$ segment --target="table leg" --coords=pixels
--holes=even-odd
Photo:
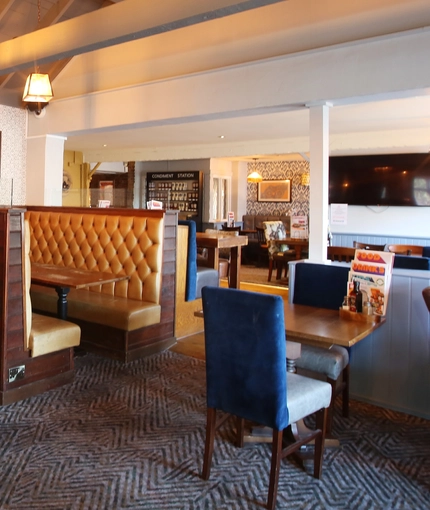
[[[55,287],[58,296],[57,307],[57,314],[60,319],[65,320],[67,319],[67,306],[68,308],[67,299],[67,294],[69,293],[70,289],[71,288],[65,287]]]
[[[241,256],[241,246],[237,247],[232,247],[231,250],[230,260],[229,277],[229,288],[235,288],[240,289],[240,278]]]

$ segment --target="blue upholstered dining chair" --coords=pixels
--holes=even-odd
[[[306,263],[298,263],[295,268],[295,273],[293,295],[293,303],[330,309],[339,310],[347,290],[349,267],[345,267]],[[320,374],[332,385],[332,399],[328,415],[327,428],[327,433],[331,433],[335,399],[337,395],[342,394],[342,415],[347,418],[349,414],[349,353],[347,348],[334,345],[329,349],[305,345],[301,346],[301,355],[295,362],[297,368],[305,375]]]
[[[294,452],[304,444],[315,438],[314,476],[319,479],[321,474],[327,411],[331,398],[331,388],[329,384],[286,372],[286,349],[283,302],[280,296],[257,293],[228,288],[204,287],[202,293],[206,356],[207,396],[207,417],[206,438],[202,476],[207,480],[210,474],[216,429],[232,414],[237,419],[237,446],[243,447],[244,421],[248,420],[273,429],[272,455],[267,508],[271,510],[275,507],[281,459]],[[317,412],[317,429],[308,436],[297,441],[283,449],[283,431],[292,423]],[[217,420],[217,410],[229,413]]]

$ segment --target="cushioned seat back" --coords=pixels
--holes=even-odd
[[[164,217],[142,216],[95,212],[88,208],[88,212],[62,212],[30,210],[26,212],[26,218],[29,219],[31,234],[31,260],[35,262],[119,274],[127,274],[130,279],[100,286],[92,286],[89,291],[102,293],[159,304],[161,297],[161,282],[164,234]]]
[[[343,299],[347,292],[348,273],[350,268],[330,265],[307,263],[298,263],[295,267],[294,292],[293,303],[336,310],[342,305]]]
[[[285,239],[286,237],[286,232],[285,227],[282,221],[267,221],[263,223],[265,238],[268,246],[269,256],[273,257],[275,255],[280,252],[285,252],[289,250],[288,245],[281,245],[271,242],[272,240]]]
[[[197,255],[196,232],[196,223],[191,220],[179,220],[177,224],[188,228],[187,254],[186,271],[185,301],[191,301],[196,299],[197,273]]]
[[[281,296],[257,293],[224,288],[204,287],[202,293],[205,339],[207,383],[207,405],[264,425],[281,430],[288,425],[286,365],[286,350],[283,303]]]

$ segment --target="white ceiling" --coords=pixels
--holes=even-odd
[[[59,66],[57,61],[44,64],[55,68],[53,86],[56,100],[186,75],[319,48],[342,44],[430,26],[429,0],[324,0],[288,0],[210,21],[196,23],[176,30],[166,23],[164,32],[113,46],[108,42],[100,43],[100,49],[79,55]],[[298,140],[309,135],[308,109],[304,108],[291,111],[264,113],[256,115],[174,124],[168,124],[129,130],[99,132],[68,136],[66,149],[95,152],[106,145],[114,149],[143,147],[154,148],[229,144],[229,156],[235,156],[233,147],[237,144],[265,140]],[[349,134],[353,137],[369,132],[382,134],[409,131],[409,136],[404,146],[393,146],[393,151],[402,152],[428,151],[430,147],[430,95],[426,89],[419,91],[402,91],[401,98],[378,97],[375,101],[338,105],[330,110],[330,136]],[[37,27],[37,0],[0,0],[0,42],[31,32]],[[52,12],[67,4],[67,8],[55,23],[76,17],[107,5],[106,9],[115,9],[114,3],[100,0],[41,0],[42,19],[54,19]],[[17,73],[0,75],[0,103],[11,104],[19,101],[28,70],[17,65]],[[118,0],[118,4],[131,1],[140,6],[136,13],[148,25],[160,16],[153,0]],[[207,0],[207,10],[215,9],[217,2]],[[410,132],[416,132],[416,146],[411,139]],[[108,32],[106,27],[98,26],[96,30]],[[172,7],[180,1],[169,0]]]

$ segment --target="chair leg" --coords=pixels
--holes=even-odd
[[[336,396],[336,380],[328,378],[327,377],[327,382],[329,382],[332,388],[332,395],[329,408],[328,409],[327,424],[326,426],[327,434],[331,434],[332,428],[333,419],[334,411],[334,407]]]
[[[237,447],[242,448],[244,443],[244,429],[245,421],[244,419],[240,417],[236,417],[236,443]]]
[[[269,260],[269,265],[268,282],[272,281],[271,280],[273,268],[273,260],[271,257]]]
[[[316,413],[316,428],[321,430],[321,434],[318,435],[315,439],[314,462],[314,477],[320,480],[322,472],[322,465],[324,449],[324,444],[326,433],[326,429],[328,412],[328,408],[323,408]]]
[[[349,364],[348,364],[343,371],[342,375],[344,386],[342,394],[342,411],[343,417],[348,418],[349,416],[349,389],[350,373],[350,369]]]
[[[212,408],[208,408],[207,411],[206,439],[205,444],[204,460],[203,465],[202,477],[205,481],[209,479],[214,446],[214,441],[216,425],[216,409]]]
[[[279,477],[280,463],[282,456],[283,435],[283,431],[273,429],[272,451],[271,466],[268,497],[267,508],[269,510],[274,510],[276,503],[278,483]]]

